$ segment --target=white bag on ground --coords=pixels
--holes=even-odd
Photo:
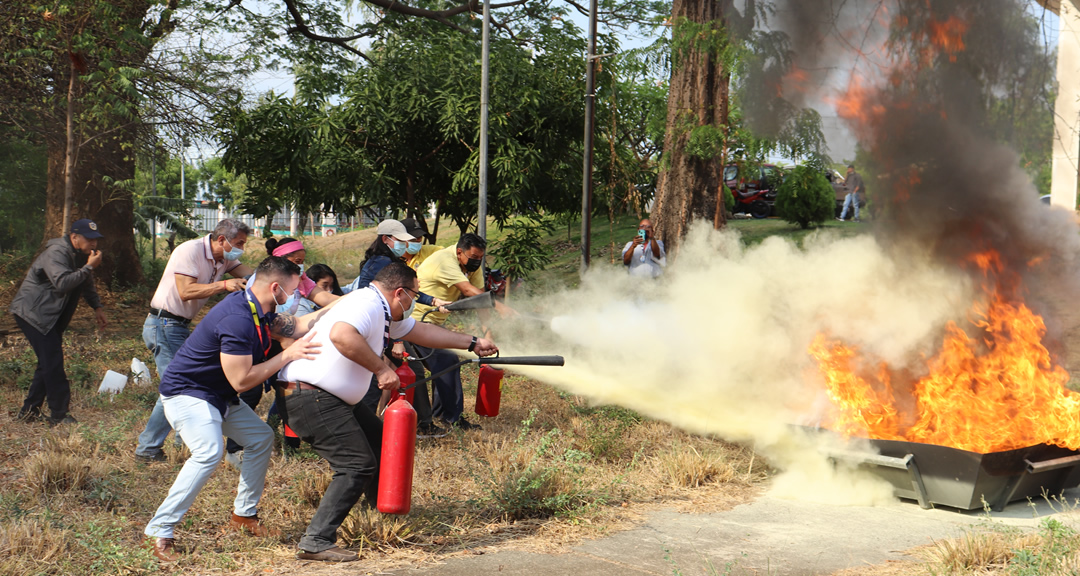
[[[131,371],[133,383],[139,386],[148,386],[153,382],[149,371],[147,365],[137,358],[132,358]]]
[[[99,387],[98,393],[100,394],[108,392],[114,394],[121,392],[127,384],[128,377],[112,370],[108,370],[105,375]]]

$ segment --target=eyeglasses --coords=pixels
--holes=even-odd
[[[650,229],[652,228],[651,225],[639,225],[638,229]]]
[[[419,292],[403,286],[402,285],[401,289],[406,291],[406,292],[411,298],[415,300],[417,297],[418,299]]]

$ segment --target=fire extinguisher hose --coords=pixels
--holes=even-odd
[[[488,357],[463,360],[445,369],[417,381],[410,385],[401,388],[403,391],[432,380],[459,368],[467,364],[510,365],[553,366],[562,366],[566,363],[562,356],[553,355],[549,356]]]

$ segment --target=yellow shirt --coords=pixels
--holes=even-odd
[[[429,257],[433,254],[443,249],[444,247],[436,245],[423,245],[418,253],[412,256],[412,257],[407,263],[408,266],[414,270],[418,270],[419,266]]]
[[[453,302],[461,298],[462,294],[456,285],[461,282],[468,282],[479,289],[484,290],[484,282],[482,268],[477,268],[467,278],[458,261],[456,251],[456,246],[451,246],[436,252],[424,260],[417,270],[420,291],[436,298]],[[444,323],[449,314],[435,311],[428,315],[426,321],[438,325]],[[419,321],[425,312],[432,308],[418,303],[411,317]]]

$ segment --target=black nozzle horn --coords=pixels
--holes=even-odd
[[[494,298],[494,294],[490,292],[485,292],[475,296],[462,299],[445,306],[446,310],[454,311],[480,309],[487,309],[494,308],[495,304]]]
[[[562,356],[553,355],[551,356],[531,356],[509,357],[502,357],[480,358],[474,361],[479,364],[498,365],[523,365],[546,366],[562,366],[566,363]]]

